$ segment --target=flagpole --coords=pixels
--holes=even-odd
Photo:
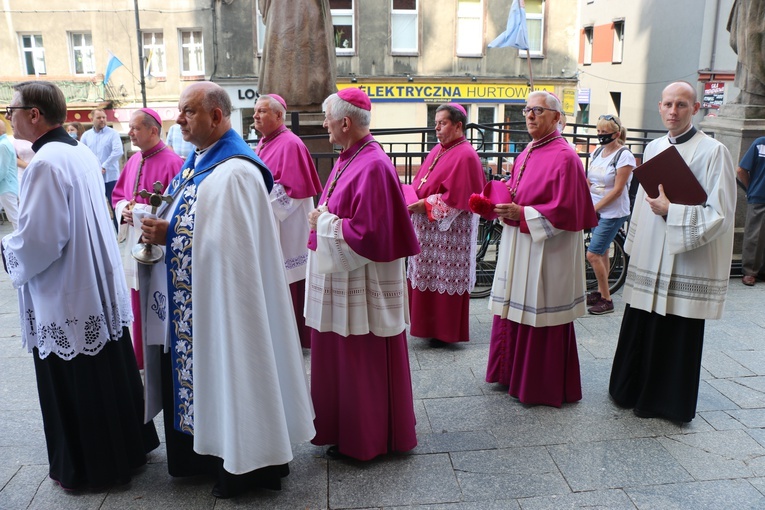
[[[142,35],[140,27],[139,11],[138,6],[138,0],[134,0],[134,4],[136,27],[138,49],[140,78],[140,85],[142,100],[142,104],[145,109],[147,106],[146,89],[143,60],[143,54]]]
[[[530,88],[530,92],[534,92],[534,82],[531,63],[530,54],[530,49],[525,51],[527,51],[526,59],[528,64],[529,80]]]

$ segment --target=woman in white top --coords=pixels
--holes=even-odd
[[[630,215],[629,187],[632,173],[636,165],[634,156],[625,145],[627,131],[618,117],[611,115],[601,115],[596,126],[601,147],[592,153],[588,174],[588,180],[595,210],[599,218],[599,224],[593,229],[586,256],[596,276],[598,284],[598,290],[587,295],[588,312],[596,315],[612,313],[614,309],[609,290],[608,278],[609,268],[608,248],[617,234],[619,229]]]

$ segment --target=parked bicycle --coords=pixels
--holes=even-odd
[[[482,298],[490,295],[496,269],[497,255],[502,232],[502,224],[500,219],[490,220],[480,218],[477,231],[476,266],[476,283],[470,298]],[[626,239],[626,232],[622,227],[609,247],[609,271],[608,275],[609,287],[611,293],[618,291],[625,283],[628,268],[629,257],[624,250],[624,243]],[[591,292],[597,290],[597,280],[590,264],[585,259],[586,292]],[[584,248],[586,253],[591,237],[591,233],[588,229],[584,236]]]

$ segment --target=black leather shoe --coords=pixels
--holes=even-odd
[[[337,445],[333,445],[328,448],[326,452],[326,456],[331,459],[338,459],[345,458],[345,455],[341,454]]]
[[[227,499],[233,496],[227,491],[222,488],[219,483],[216,483],[213,487],[211,492],[213,496],[219,499]]]
[[[656,414],[651,412],[641,410],[637,408],[633,408],[633,414],[638,417],[641,418],[647,419],[654,418],[660,416]]]

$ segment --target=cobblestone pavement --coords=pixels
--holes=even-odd
[[[173,479],[166,472],[164,445],[149,455],[149,464],[136,472],[131,483],[105,492],[66,493],[47,477],[47,460],[31,356],[21,348],[16,294],[4,272],[0,279],[0,509],[216,509],[239,508],[278,509],[351,509],[376,508],[460,510],[600,508],[619,509],[765,509],[765,282],[747,288],[732,278],[723,320],[706,322],[706,341],[697,418],[683,426],[659,419],[641,419],[611,404],[606,388],[624,305],[620,293],[615,296],[616,312],[605,316],[587,316],[576,321],[584,399],[559,409],[527,406],[508,396],[500,386],[484,383],[491,319],[485,298],[471,302],[471,343],[432,349],[426,339],[411,338],[409,347],[416,408],[419,446],[410,454],[385,456],[367,463],[327,460],[323,449],[309,444],[295,445],[295,458],[281,492],[258,491],[233,500],[216,500],[211,494],[211,478]],[[0,236],[9,232],[10,226],[0,224]]]

